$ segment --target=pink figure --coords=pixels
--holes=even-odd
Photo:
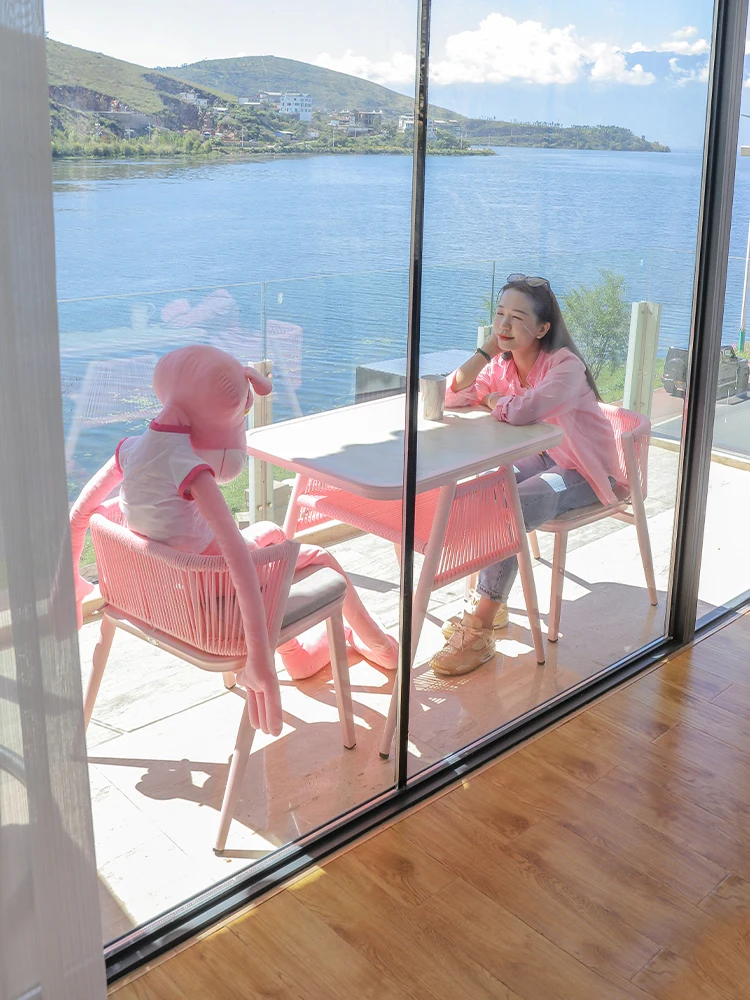
[[[153,387],[163,408],[143,435],[127,438],[119,443],[115,456],[87,483],[70,512],[78,621],[80,628],[82,599],[94,588],[77,573],[89,519],[103,501],[120,485],[120,505],[131,531],[183,551],[224,555],[238,598],[249,656],[240,678],[248,693],[248,709],[252,725],[274,735],[280,734],[282,721],[279,686],[268,641],[263,606],[256,573],[247,549],[284,540],[283,530],[271,522],[262,522],[240,532],[217,484],[229,482],[241,473],[246,462],[245,419],[253,400],[252,388],[264,395],[271,391],[271,383],[251,367],[245,367],[224,351],[208,345],[193,345],[172,351],[161,358],[154,368]],[[397,667],[398,644],[370,616],[349,580],[344,606],[348,640],[362,655],[388,669]],[[286,669],[294,679],[310,676],[330,661],[325,630],[315,629],[279,648]],[[345,575],[332,555],[319,547],[302,545],[296,567],[327,566]]]

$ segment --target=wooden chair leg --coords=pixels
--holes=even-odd
[[[559,627],[561,612],[562,597],[567,548],[567,532],[555,532],[550,603],[550,611],[548,637],[549,642],[557,642],[559,635]]]
[[[649,534],[640,477],[638,470],[632,437],[623,434],[623,446],[628,482],[631,488],[630,502],[636,527],[639,546],[651,605],[656,606],[658,602]]]
[[[299,515],[299,496],[304,494],[306,488],[309,481],[309,477],[297,474],[286,512],[283,529],[286,538],[293,539],[295,535],[297,527]]]
[[[396,676],[392,689],[388,713],[380,745],[380,756],[385,759],[389,758],[397,722],[397,685],[398,679]]]
[[[84,723],[86,729],[91,718],[103,675],[110,651],[116,627],[113,621],[105,613],[101,623],[100,635],[94,650],[92,660],[92,669],[87,686],[84,699]]]
[[[338,611],[327,620],[326,624],[329,649],[331,653],[331,664],[339,716],[344,746],[349,749],[354,747],[356,743],[346,641],[341,611]]]
[[[640,552],[651,605],[656,606],[658,601],[650,540],[645,510],[641,501],[640,507],[633,506],[634,516]]]
[[[541,559],[537,534],[535,530],[533,530],[528,533],[528,537],[532,556],[536,561]]]
[[[236,685],[236,675],[234,671],[225,671],[222,675],[225,688],[229,690],[233,689]]]
[[[237,801],[246,769],[248,759],[254,737],[255,731],[250,722],[246,706],[243,705],[242,716],[238,730],[220,814],[219,827],[214,849],[215,853],[220,853],[224,850],[230,825],[234,814]]]

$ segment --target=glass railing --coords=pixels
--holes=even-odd
[[[119,439],[142,429],[159,407],[151,389],[151,373],[157,357],[187,343],[213,343],[245,361],[271,360],[275,383],[273,421],[340,407],[368,397],[369,393],[404,387],[408,301],[408,270],[388,270],[60,301],[59,306],[62,390],[70,495],[74,496],[83,483],[112,453]],[[424,268],[421,349],[424,368],[449,366],[476,345],[477,327],[490,322],[493,302],[509,272],[547,275],[568,317],[573,293],[580,292],[575,320],[569,324],[583,351],[606,353],[614,343],[615,365],[603,364],[601,394],[615,402],[622,385],[628,334],[623,328],[622,309],[611,326],[612,288],[628,316],[632,302],[645,300],[662,305],[657,356],[663,359],[670,347],[688,346],[694,263],[694,254],[654,249],[650,250],[561,255],[547,254]],[[745,260],[730,259],[724,342],[737,343]]]

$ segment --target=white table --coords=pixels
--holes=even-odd
[[[248,454],[296,472],[297,478],[284,525],[288,537],[293,537],[299,510],[296,499],[311,477],[373,500],[401,500],[403,495],[405,396],[399,395],[362,403],[247,431]],[[484,408],[448,410],[440,423],[419,419],[417,441],[417,493],[439,488],[440,494],[413,603],[412,660],[416,651],[445,537],[454,492],[458,481],[539,453],[560,444],[564,435],[558,427],[544,423],[520,426],[499,422]],[[521,543],[518,561],[538,663],[545,662],[532,568],[515,478],[511,476],[511,500]]]

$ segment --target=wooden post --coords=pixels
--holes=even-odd
[[[655,372],[656,353],[658,345],[661,310],[661,304],[644,301],[632,303],[630,333],[623,403],[625,408],[650,416]]]
[[[273,473],[267,462],[252,457],[248,458],[249,484],[247,499],[250,523],[273,519],[274,509],[273,486]],[[247,419],[248,429],[272,424],[272,394],[264,396],[255,394],[253,404]],[[249,362],[259,373],[271,378],[273,365],[269,359],[258,362]]]

